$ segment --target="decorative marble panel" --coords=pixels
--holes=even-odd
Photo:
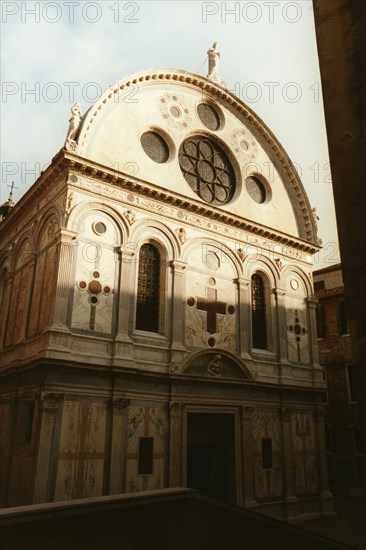
[[[81,228],[82,232],[79,243],[76,270],[72,319],[72,326],[77,329],[107,333],[113,332],[114,305],[117,288],[116,270],[119,259],[115,249],[118,241],[118,237],[115,229],[108,217],[98,212],[94,212],[82,221]]]
[[[293,436],[294,460],[295,494],[299,495],[313,493],[317,491],[317,479],[315,449],[314,424],[312,414],[298,413],[292,416],[292,430]]]
[[[103,486],[103,474],[106,419],[106,403],[95,403],[70,401],[64,403],[61,430],[57,472],[55,500],[63,500],[98,496],[102,494]]]
[[[306,305],[302,299],[287,297],[286,300],[286,322],[288,349],[288,356],[290,361],[294,363],[303,363],[308,364],[310,360],[309,351],[308,323],[306,309]]]
[[[198,268],[202,273],[187,267],[186,282],[185,340],[187,346],[192,348],[217,347],[233,352],[237,351],[236,333],[237,313],[237,288],[233,282],[234,276],[232,266],[225,254],[220,254],[212,248],[202,255],[202,248],[198,249],[189,257],[189,265]]]
[[[167,438],[168,422],[166,409],[162,407],[138,406],[130,406],[128,420],[128,442],[127,465],[127,492],[134,492],[164,488],[165,451],[167,443]],[[140,437],[153,437],[153,471],[151,475],[138,475],[138,463],[139,441]]]
[[[253,426],[255,459],[254,463],[255,493],[255,498],[260,499],[265,499],[273,497],[278,497],[282,495],[281,457],[280,420],[279,412],[274,410],[262,410],[253,410]],[[263,469],[262,442],[262,438],[272,438],[272,468],[268,469]]]

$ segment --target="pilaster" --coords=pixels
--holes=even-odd
[[[112,423],[111,446],[110,475],[110,479],[109,494],[118,494],[126,492],[126,479],[127,457],[127,446],[128,440],[127,436],[128,426],[128,408],[130,403],[129,399],[120,398],[112,400]]]
[[[253,408],[248,406],[242,406],[241,409],[242,433],[243,463],[243,477],[244,485],[243,489],[244,497],[244,506],[250,508],[256,507],[258,505],[255,499],[254,484],[254,447],[253,424]]]
[[[329,490],[328,479],[328,475],[326,459],[325,432],[325,417],[323,408],[317,408],[314,413],[314,417],[316,429],[317,442],[318,482],[320,497],[321,511],[323,515],[331,515],[335,514],[334,505],[334,498],[332,494]]]
[[[307,298],[308,320],[309,318],[308,327],[310,338],[310,353],[311,361],[314,366],[319,366],[319,357],[317,336],[316,313],[317,303],[318,305],[318,301],[315,297]]]
[[[289,365],[288,357],[287,340],[287,330],[286,307],[286,291],[277,287],[273,292],[275,296],[276,304],[276,314],[278,346],[277,351],[278,355],[278,359],[281,365]]]
[[[39,422],[39,434],[37,444],[37,451],[35,469],[34,497],[33,504],[48,502],[52,500],[52,489],[53,473],[52,452],[54,444],[56,423],[58,413],[64,398],[64,394],[48,393],[44,393],[38,403],[38,409],[40,417]]]
[[[186,263],[178,260],[173,260],[170,264],[172,270],[173,278],[172,303],[171,343],[172,352],[171,361],[181,361],[182,353],[186,351],[183,343],[184,341],[184,308],[185,298],[184,294],[185,286],[185,275]]]
[[[283,477],[283,491],[285,503],[285,518],[290,522],[294,520],[298,514],[298,500],[295,494],[294,460],[293,451],[293,444],[291,418],[291,411],[288,407],[281,410],[282,426],[282,445],[283,467],[282,475]]]
[[[170,403],[170,464],[169,487],[181,487],[183,482],[182,476],[183,438],[183,415],[184,405],[181,403]]]
[[[250,304],[250,280],[242,278],[238,278],[235,280],[238,290],[238,324],[239,342],[240,356],[243,358],[250,358],[251,327]]]
[[[117,340],[132,344],[131,336],[133,328],[133,320],[134,307],[133,298],[135,294],[134,287],[137,257],[135,248],[130,248],[122,246],[115,249],[121,260],[121,273],[119,289],[119,296],[117,322]]]
[[[70,293],[73,286],[72,276],[73,270],[73,265],[76,260],[75,247],[76,243],[77,233],[69,230],[59,229],[56,234],[58,241],[58,257],[57,274],[55,298],[53,314],[53,324],[51,328],[54,330],[68,331],[67,322],[68,307],[70,298]]]

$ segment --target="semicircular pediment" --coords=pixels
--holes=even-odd
[[[284,149],[260,118],[236,96],[205,78],[182,70],[160,69],[134,74],[118,82],[113,89],[108,89],[85,116],[80,128],[77,149],[78,155],[127,174],[132,163],[134,167],[134,176],[194,201],[203,203],[285,233],[317,244],[316,225],[303,185]]]
[[[216,349],[211,351],[206,351],[200,352],[191,357],[187,360],[179,371],[181,374],[204,377],[222,379],[242,379],[253,380],[252,376],[248,368],[236,357],[220,349]]]

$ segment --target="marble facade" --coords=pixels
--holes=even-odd
[[[332,513],[332,497],[327,490],[322,412],[326,381],[318,361],[310,258],[318,249],[315,223],[303,186],[281,146],[261,120],[230,92],[202,77],[182,71],[147,71],[106,92],[84,119],[76,137],[77,150],[61,150],[44,173],[1,223],[4,237],[1,247],[1,298],[2,398],[0,410],[3,419],[2,506],[9,506],[187,485],[192,449],[187,449],[196,417],[205,425],[208,415],[220,415],[219,421],[229,414],[234,431],[229,443],[222,433],[206,443],[231,453],[234,503],[258,509],[264,513],[294,521],[304,516]],[[187,184],[178,166],[178,151],[183,139],[200,133],[223,147],[233,167],[236,184],[231,202],[221,205],[207,204]],[[147,242],[155,245],[161,257],[159,316],[159,331],[152,332],[136,329],[136,302],[140,247]],[[267,348],[252,347],[251,276],[259,272],[266,280]],[[147,157],[140,143],[142,131],[158,131],[169,146],[169,161],[159,164]],[[204,127],[196,111],[201,101],[216,108],[221,126],[216,133]],[[261,204],[252,199],[245,185],[247,175],[259,176],[268,198]],[[152,472],[144,474],[139,455],[144,438],[151,447]],[[115,99],[136,88],[138,103]],[[264,468],[264,446],[269,444],[269,466]],[[262,176],[266,162],[271,164],[271,178]]]

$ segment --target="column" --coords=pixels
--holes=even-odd
[[[184,405],[180,403],[170,403],[170,450],[169,487],[182,487],[182,474],[183,452],[182,430]]]
[[[127,449],[128,439],[127,435],[128,431],[128,408],[130,403],[130,399],[114,399],[112,403],[112,419],[111,442],[110,475],[110,479],[109,494],[118,494],[126,492],[126,476],[127,454]]]
[[[185,296],[184,292],[185,288],[185,280],[184,276],[187,263],[178,260],[174,260],[170,262],[173,276],[172,300],[171,317],[172,321],[171,326],[171,343],[172,355],[171,360],[172,362],[179,361],[182,354],[178,352],[185,352],[184,341],[184,324],[183,320],[184,318]]]
[[[69,230],[59,229],[56,234],[58,241],[58,255],[57,274],[56,291],[53,314],[53,323],[51,329],[60,331],[68,332],[67,323],[67,317],[70,294],[73,284],[72,277],[76,260],[75,248],[76,244],[77,233]]]
[[[285,502],[285,517],[287,521],[290,521],[298,516],[297,504],[298,500],[295,494],[294,463],[292,434],[291,411],[288,407],[281,410],[282,426],[282,475],[283,479],[282,483]]]
[[[243,358],[250,358],[251,344],[251,322],[250,305],[251,301],[250,292],[251,287],[250,284],[250,280],[239,278],[235,280],[238,290],[238,320],[239,340],[240,356]]]
[[[53,473],[56,474],[56,469],[53,461],[52,453],[55,442],[56,421],[60,406],[64,398],[63,394],[46,393],[41,396],[41,400],[38,403],[38,410],[40,415],[39,424],[39,434],[37,444],[37,451],[35,469],[34,497],[33,504],[48,502],[52,500],[52,491]]]
[[[316,310],[318,302],[317,298],[311,297],[306,300],[307,304],[308,316],[308,325],[310,345],[310,356],[313,366],[319,366],[319,358],[317,337]]]
[[[254,455],[255,457],[253,430],[253,408],[248,406],[242,406],[241,409],[242,433],[242,446],[243,452],[242,456],[243,466],[244,494],[244,506],[250,508],[258,505],[254,497]]]
[[[287,340],[287,329],[286,306],[286,291],[282,289],[277,288],[273,290],[275,296],[276,302],[276,312],[277,334],[277,339],[278,343],[277,348],[277,357],[280,363],[289,365],[288,357]]]

